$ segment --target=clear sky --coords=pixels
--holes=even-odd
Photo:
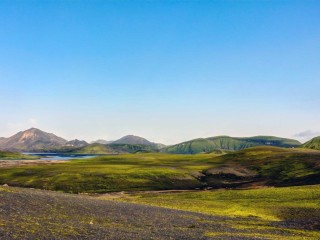
[[[320,1],[301,0],[251,1],[173,1],[131,1],[27,1],[0,1],[0,136],[7,137],[21,130],[36,127],[69,139],[78,138],[90,141],[99,138],[110,140],[129,134],[139,135],[154,141],[170,144],[194,138],[221,135],[241,136],[272,135],[295,138],[303,141],[320,134]]]

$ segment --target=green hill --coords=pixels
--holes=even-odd
[[[311,149],[320,150],[320,136],[318,136],[303,144],[302,147],[305,148]]]
[[[285,186],[313,184],[320,183],[320,152],[312,150],[305,150],[301,148],[294,149],[271,147],[254,147],[216,157],[215,161],[221,162],[221,166],[216,166],[205,171],[205,180],[210,187],[230,187],[242,185],[245,186],[263,185],[274,186]]]
[[[169,153],[185,154],[206,153],[211,152],[215,150],[236,151],[251,147],[262,146],[269,146],[282,147],[289,148],[298,147],[302,144],[296,140],[276,137],[270,136],[260,136],[243,138],[224,136],[218,136],[216,137],[195,139],[193,140],[181,143],[161,149],[161,151]]]

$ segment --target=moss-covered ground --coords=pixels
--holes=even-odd
[[[75,193],[85,192],[90,193],[99,193],[125,191],[187,189],[228,186],[249,187],[256,185],[263,186],[284,186],[314,184],[320,183],[320,151],[266,147],[257,147],[223,155],[219,154],[178,155],[159,153],[132,154],[109,156],[102,156],[90,159],[74,160],[64,163],[0,168],[0,184],[7,184],[11,186],[29,187]],[[212,169],[218,169],[216,174],[212,176]],[[241,176],[237,175],[239,171]],[[239,184],[246,184],[250,186]]]

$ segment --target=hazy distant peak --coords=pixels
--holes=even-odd
[[[91,144],[97,143],[102,144],[109,144],[113,142],[114,141],[109,141],[101,139],[97,139],[99,140],[92,141]]]
[[[82,140],[74,139],[75,140],[68,141],[65,145],[65,146],[78,147],[83,147],[89,145],[86,141]]]
[[[113,142],[115,144],[134,144],[149,145],[153,145],[155,144],[151,142],[144,138],[138,136],[132,135],[127,135]]]
[[[142,137],[137,136],[133,135],[127,135],[117,140],[112,142],[114,144],[132,144],[145,145],[154,147],[158,149],[160,149],[164,147],[166,145],[159,143],[155,143],[148,140]]]

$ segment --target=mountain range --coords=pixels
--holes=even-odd
[[[58,152],[79,153],[88,154],[86,153],[99,154],[114,154],[119,153],[146,152],[155,152],[166,145],[151,142],[144,138],[132,135],[125,136],[115,141],[98,140],[98,141],[90,144],[83,140],[76,139],[69,141],[57,136],[52,133],[48,133],[36,128],[32,128],[25,131],[22,131],[8,138],[0,138],[0,150],[14,151],[19,152]]]
[[[320,150],[320,137],[317,137],[303,144],[296,140],[271,136],[240,137],[220,136],[205,138],[199,138],[169,146],[153,142],[141,137],[132,135],[128,135],[114,141],[99,140],[90,144],[83,140],[76,139],[69,141],[63,138],[57,136],[52,133],[48,133],[36,128],[32,128],[25,131],[22,131],[8,138],[0,138],[0,150],[23,152],[62,152],[71,153],[94,154],[115,154],[124,153],[147,152],[159,152],[181,154],[186,154],[207,153],[215,151],[235,151],[258,146],[270,146],[288,148],[295,148],[300,147]]]

